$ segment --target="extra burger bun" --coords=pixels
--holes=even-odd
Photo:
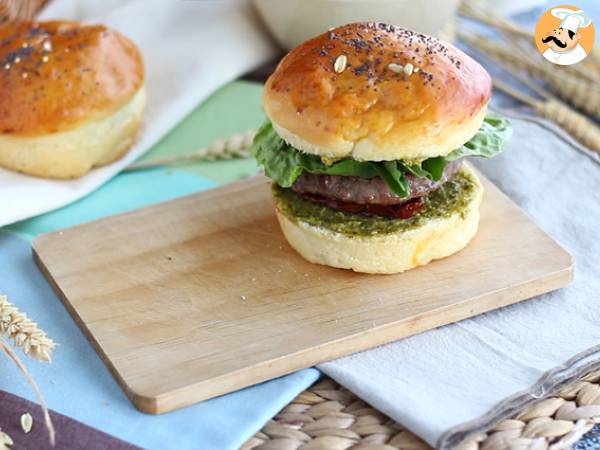
[[[394,26],[377,23],[356,23],[337,28],[312,39],[292,50],[281,62],[266,84],[263,101],[266,112],[278,134],[296,148],[306,152],[334,158],[349,157],[358,160],[413,160],[445,155],[468,141],[481,125],[491,93],[491,79],[487,72],[474,60],[453,46],[431,37]]]
[[[134,44],[122,35],[101,25],[90,26],[72,22],[53,21],[21,24],[0,28],[0,166],[40,177],[55,178],[75,178],[83,175],[93,167],[110,163],[124,154],[132,145],[139,129],[146,101],[143,61],[140,52]]]
[[[475,186],[466,202],[466,208],[445,217],[427,220],[421,226],[402,232],[371,236],[352,236],[315,226],[286,216],[278,205],[276,212],[282,230],[291,246],[310,262],[345,269],[351,269],[358,272],[387,274],[401,272],[453,254],[464,248],[477,232],[479,220],[479,207],[483,194],[483,187],[472,169],[464,162],[461,172],[471,179]]]

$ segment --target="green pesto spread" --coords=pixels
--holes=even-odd
[[[463,215],[474,194],[476,182],[469,173],[461,171],[435,191],[426,197],[426,205],[422,210],[408,219],[400,219],[375,216],[365,216],[334,210],[323,205],[309,201],[304,199],[288,188],[283,188],[274,183],[272,188],[280,211],[290,219],[295,221],[300,220],[309,224],[347,235],[361,236],[382,235],[404,231],[421,226],[424,222],[428,220],[448,217],[456,213]]]

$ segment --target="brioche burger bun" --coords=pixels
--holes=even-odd
[[[253,144],[254,155],[272,180],[278,221],[290,245],[310,262],[368,273],[398,273],[450,255],[465,247],[477,231],[483,188],[474,171],[463,159],[467,156],[492,156],[499,152],[510,133],[508,121],[487,111],[492,86],[489,74],[475,61],[453,46],[426,35],[383,23],[354,23],[333,29],[302,44],[286,55],[266,83],[263,99],[264,108],[269,120],[258,132]]]
[[[144,82],[144,65],[138,48],[123,35],[102,25],[86,25],[69,21],[48,21],[23,23],[0,27],[0,167],[40,177],[64,179],[80,177],[94,167],[111,163],[123,155],[133,144],[141,124],[146,101]]]

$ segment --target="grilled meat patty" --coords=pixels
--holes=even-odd
[[[403,204],[395,205],[361,204],[344,202],[337,200],[313,194],[300,194],[301,197],[310,201],[322,204],[332,209],[340,211],[368,216],[379,216],[398,219],[408,219],[421,210],[425,205],[424,197],[417,197]]]
[[[437,189],[457,172],[461,166],[462,160],[457,160],[447,164],[441,178],[435,182],[426,178],[417,178],[411,174],[407,174],[410,193],[408,197],[400,197],[391,191],[382,179],[378,177],[370,179],[334,175],[314,174],[303,172],[293,185],[292,190],[308,198],[315,198],[320,197],[340,202],[364,205],[382,205],[386,206],[401,205],[415,199],[426,196]]]

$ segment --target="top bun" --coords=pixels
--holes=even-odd
[[[435,38],[397,27],[380,23],[354,23],[333,29],[302,44],[285,56],[267,82],[264,94],[264,107],[278,134],[293,146],[305,152],[333,158],[350,157],[357,160],[413,160],[445,155],[467,142],[476,132],[482,123],[491,93],[491,78],[483,67],[460,50]]]
[[[124,107],[144,85],[144,69],[141,54],[135,45],[121,34],[100,25],[89,26],[74,22],[52,21],[48,22],[29,23],[0,27],[0,136],[25,137],[36,137],[70,130],[86,123],[103,119]]]

